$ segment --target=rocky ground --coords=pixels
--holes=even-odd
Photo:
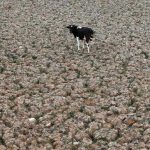
[[[150,49],[150,0],[46,0],[0,0],[0,7],[1,14],[0,19],[0,112],[0,150],[146,150],[150,149]],[[86,49],[78,51],[76,43],[73,37],[65,27],[70,24],[74,24],[91,27],[95,30],[95,39],[91,46],[89,55]]]

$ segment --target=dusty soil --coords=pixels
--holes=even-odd
[[[0,7],[1,14],[0,19],[0,103],[0,150],[146,150],[150,149],[150,49],[150,0],[46,0],[0,0]],[[74,24],[91,27],[95,30],[95,39],[90,48],[90,53],[88,54],[86,49],[78,51],[75,39],[73,37],[65,27],[70,24]]]

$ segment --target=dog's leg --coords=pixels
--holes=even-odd
[[[89,54],[89,45],[90,37],[88,35],[86,38],[86,43],[88,51]]]
[[[85,36],[83,39],[83,50],[85,48],[85,44],[86,38]]]
[[[77,42],[78,50],[80,50],[79,44],[80,45],[79,41],[79,37],[77,37]]]
[[[85,41],[83,39],[83,50],[85,47]]]
[[[86,42],[87,47],[88,51],[89,54],[89,44]]]

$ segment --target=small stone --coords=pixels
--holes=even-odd
[[[95,119],[98,120],[100,121],[98,122],[105,123],[105,113],[96,113],[95,115]]]
[[[150,140],[150,136],[148,135],[144,135],[143,138],[144,142],[146,143]]]
[[[79,145],[79,142],[73,142],[74,145]]]
[[[92,140],[87,138],[83,138],[83,144],[84,142],[87,146],[88,145],[92,144]]]
[[[0,145],[0,150],[6,150],[6,146],[5,148],[3,145]]]
[[[48,144],[44,145],[46,146],[46,150],[51,150],[52,149],[52,145]]]
[[[118,144],[115,142],[111,142],[107,145],[110,147],[116,146]]]
[[[114,126],[116,126],[121,124],[121,120],[119,118],[115,117],[111,119],[110,123]]]
[[[113,129],[108,132],[110,133],[108,133],[106,138],[111,141],[114,141],[116,139],[118,131],[114,129]]]
[[[142,149],[144,149],[146,145],[144,142],[139,142],[138,144],[140,145],[140,149],[144,148]]]
[[[80,121],[79,123],[78,121],[78,126],[80,129],[84,127],[84,123]]]
[[[93,106],[97,104],[96,103],[95,101],[96,100],[88,99],[84,101],[84,104],[89,106]]]
[[[97,130],[94,132],[94,138],[97,140],[104,138],[106,138],[108,133],[109,129],[105,128],[101,128],[103,129]]]
[[[89,125],[89,130],[91,133],[96,131],[97,129],[98,131],[99,125],[97,122],[91,122]]]
[[[150,128],[149,128],[144,131],[144,135],[150,135]]]
[[[120,114],[121,111],[120,108],[113,106],[110,107],[110,111],[111,111],[115,114]]]
[[[36,119],[34,118],[29,118],[29,120],[31,123],[35,123],[36,121]]]
[[[105,128],[111,129],[112,128],[112,124],[110,123],[105,123],[102,125],[106,127]]]
[[[126,120],[126,124],[129,126],[131,126],[135,123],[137,122],[134,118],[130,118]]]

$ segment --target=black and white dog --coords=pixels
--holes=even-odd
[[[92,40],[94,32],[91,28],[85,27],[79,27],[75,25],[70,25],[66,27],[70,30],[70,34],[71,32],[77,40],[78,50],[80,50],[80,46],[78,45],[80,45],[79,40],[83,40],[83,49],[84,47],[84,43],[86,43],[88,51],[89,54],[89,42]]]

